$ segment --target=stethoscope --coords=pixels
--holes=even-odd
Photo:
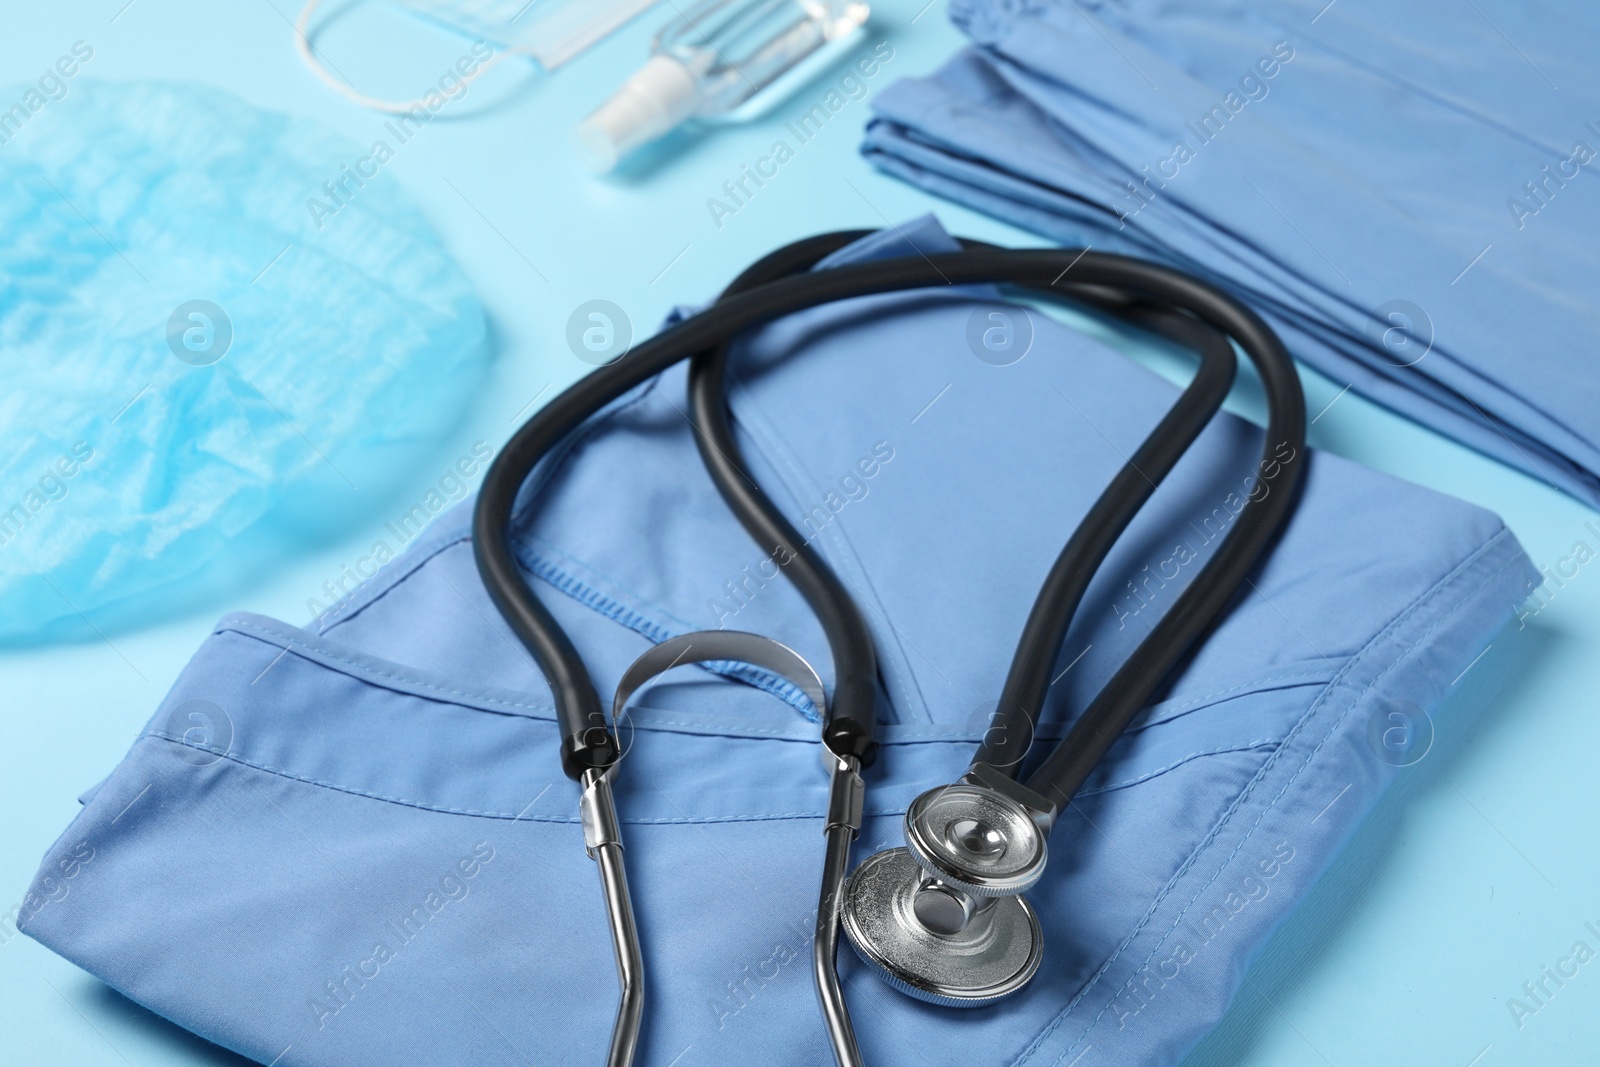
[[[836,968],[837,933],[843,928],[862,959],[899,991],[951,1007],[985,1005],[1021,989],[1040,967],[1043,939],[1037,916],[1023,896],[1045,872],[1048,835],[1058,815],[1122,731],[1233,598],[1290,513],[1303,461],[1306,414],[1298,374],[1279,338],[1255,313],[1209,284],[1167,267],[1117,255],[1070,249],[1007,250],[963,239],[962,250],[811,270],[821,260],[869,231],[823,234],[782,247],[750,267],[706,310],[645,341],[560,394],[513,434],[487,473],[474,514],[474,547],[480,574],[494,602],[540,666],[554,694],[564,771],[581,786],[580,815],[586,848],[600,872],[621,990],[607,1065],[627,1067],[637,1046],[644,1003],[642,952],[630,900],[611,779],[621,751],[615,726],[634,692],[668,669],[687,663],[740,660],[765,668],[797,685],[822,712],[822,753],[830,785],[812,967],[821,1010],[840,1067],[862,1065]],[[962,778],[917,796],[904,815],[905,846],[874,853],[849,874],[849,852],[862,824],[865,770],[875,757],[876,653],[866,620],[842,583],[750,476],[730,421],[726,380],[731,341],[742,332],[821,303],[890,291],[1002,282],[1037,296],[1068,298],[1172,339],[1198,354],[1199,368],[1172,408],[1106,487],[1054,562],[1027,620],[989,729]],[[623,674],[608,717],[579,652],[526,582],[512,554],[511,523],[519,492],[532,469],[592,414],[687,357],[691,413],[701,457],[729,508],[800,590],[822,625],[836,669],[831,701],[811,666],[793,650],[760,635],[716,630],[682,635],[652,648]],[[1219,547],[1064,736],[1042,760],[1027,758],[1055,665],[1077,604],[1118,537],[1220,408],[1236,376],[1235,344],[1257,367],[1269,409],[1264,452],[1246,501]]]

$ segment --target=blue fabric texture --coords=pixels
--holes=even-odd
[[[231,95],[194,85],[73,81],[48,102],[33,88],[16,99],[38,98],[38,113],[0,115],[0,359],[7,384],[0,405],[0,640],[61,636],[109,606],[146,620],[221,555],[242,533],[269,518],[298,537],[369,511],[382,481],[407,448],[435,438],[457,417],[487,355],[485,315],[470,285],[393,177],[376,173],[371,153],[317,125],[260,110]]]
[[[583,850],[575,786],[560,774],[550,693],[489,602],[473,565],[468,505],[449,513],[312,632],[253,615],[224,618],[119,765],[48,854],[19,917],[24,931],[157,1013],[257,1061],[291,1067],[600,1062],[612,1022],[616,983],[595,872]],[[1043,969],[1025,992],[995,1007],[959,1012],[915,1002],[883,986],[845,950],[840,961],[869,1064],[1170,1064],[1223,1014],[1251,956],[1301,897],[1396,772],[1395,724],[1434,708],[1538,577],[1512,536],[1492,513],[1315,453],[1297,514],[1221,626],[1115,747],[1054,831],[1051,869],[1031,897],[1048,933]],[[860,597],[883,657],[883,754],[872,774],[861,853],[899,842],[899,820],[914,795],[959,774],[987,726],[1016,636],[1047,567],[1096,494],[1177,395],[1173,385],[1093,339],[1035,313],[1029,354],[1003,367],[973,356],[967,323],[1002,307],[983,289],[861,298],[787,318],[750,337],[736,357],[735,421],[757,475]],[[747,685],[688,667],[648,690],[627,720],[617,789],[651,991],[640,1063],[795,1065],[829,1062],[808,966],[826,793],[815,724],[774,679],[753,673]],[[816,621],[723,507],[696,454],[679,367],[602,412],[529,482],[515,540],[520,559],[608,695],[629,662],[661,637],[720,624],[772,635],[831,671]],[[1068,637],[1040,736],[1056,739],[1215,547],[1253,485],[1261,431],[1227,414],[1210,426],[1116,548]],[[932,218],[864,239],[840,260],[953,248]]]
[[[1227,0],[953,0],[950,14],[975,43],[930,77],[903,80],[878,95],[863,151],[875,164],[924,188],[1066,243],[1157,258],[1207,277],[1263,311],[1297,356],[1337,381],[1589,503],[1600,504],[1600,382],[1586,363],[1600,321],[1592,281],[1600,267],[1600,193],[1594,160],[1600,151],[1600,70],[1592,61],[1600,31],[1597,9],[1563,2],[1387,5],[1359,0]],[[1516,25],[1515,46],[1496,28]]]

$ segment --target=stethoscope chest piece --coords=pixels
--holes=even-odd
[[[842,920],[848,936],[858,955],[893,987],[914,998],[945,1006],[981,1006],[1009,995],[1028,983],[1042,960],[1042,931],[1032,907],[1020,896],[972,898],[931,881],[907,848],[895,848],[873,854],[858,867],[847,884]]]
[[[965,781],[923,792],[911,803],[905,817],[905,838],[913,858],[926,874],[977,898],[1020,894],[1032,887],[1043,874],[1047,858],[1046,838],[1028,807],[1018,800],[984,784]]]
[[[1021,895],[1039,880],[1047,861],[1046,838],[1054,806],[981,764],[959,782],[924,792],[911,803],[904,818],[907,846],[871,855],[853,874],[846,889],[842,922],[859,955],[894,987],[918,999],[949,1006],[979,1006],[1013,993],[1031,980],[1042,959],[1042,936],[1038,918]]]

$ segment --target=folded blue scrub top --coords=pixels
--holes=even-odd
[[[596,870],[584,852],[574,784],[562,776],[549,690],[479,584],[463,504],[312,630],[248,614],[220,621],[130,751],[47,855],[20,917],[24,931],[154,1012],[256,1061],[287,1067],[602,1063],[617,994]],[[1293,521],[1216,632],[1118,743],[1054,830],[1051,867],[1032,897],[1047,936],[1043,968],[1023,993],[992,1007],[957,1012],[904,998],[841,951],[844,980],[868,1064],[1171,1064],[1222,1016],[1249,960],[1327,864],[1400,765],[1426,754],[1394,736],[1434,708],[1538,578],[1513,537],[1492,513],[1316,453]],[[900,841],[900,817],[915,794],[960,775],[985,729],[1022,623],[1050,562],[1100,490],[1177,395],[1173,385],[1100,343],[1035,312],[1028,354],[1004,367],[973,356],[968,322],[1017,308],[975,288],[860,298],[789,317],[751,337],[737,357],[736,423],[757,475],[860,597],[882,656],[882,756],[872,771],[861,854]],[[617,790],[650,987],[640,1064],[814,1066],[831,1061],[808,968],[826,794],[814,708],[790,688],[755,670],[735,679],[685,667],[644,693],[626,721]],[[608,696],[631,659],[666,636],[720,624],[778,637],[830,673],[828,652],[809,610],[727,512],[696,455],[680,367],[612,405],[534,476],[518,521],[517,554]],[[1261,432],[1227,414],[1210,426],[1117,546],[1069,633],[1041,735],[1056,738],[1197,570],[1255,487]],[[839,261],[954,247],[931,218],[853,245]]]
[[[1595,505],[1600,505],[1600,376],[1592,372],[1593,339],[1600,330],[1600,243],[1600,7],[1574,3],[1429,0],[1398,5],[1370,0],[952,0],[951,17],[976,43],[929,77],[903,80],[877,95],[864,151],[878,165],[921,186],[1068,244],[1154,257],[1210,278],[1264,313],[1295,355],[1338,382]]]

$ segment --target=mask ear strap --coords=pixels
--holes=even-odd
[[[362,94],[344,80],[330,72],[312,41],[310,22],[323,0],[307,0],[298,17],[294,27],[295,47],[301,61],[327,86],[357,105],[372,110],[390,114],[408,114],[418,108],[427,106],[422,98],[407,102],[391,101]],[[469,74],[459,76],[462,90],[510,56],[518,54],[518,50],[501,48]],[[476,43],[493,48],[488,42],[480,41]]]

